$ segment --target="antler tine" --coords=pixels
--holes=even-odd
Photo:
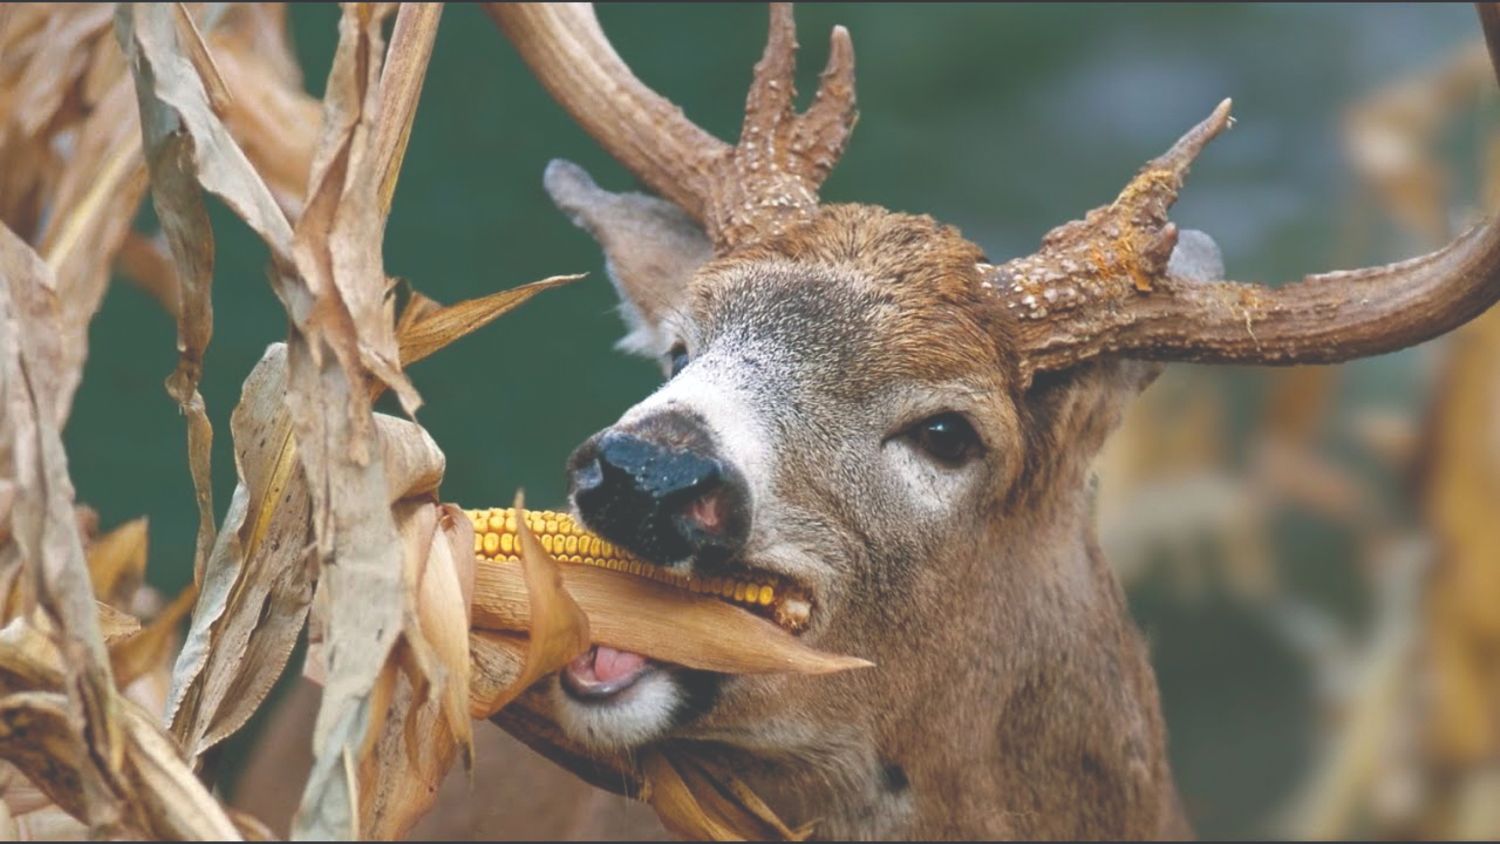
[[[813,107],[799,116],[794,109],[795,27],[790,4],[772,4],[767,47],[755,69],[739,143],[731,148],[687,120],[680,110],[635,78],[609,44],[588,4],[494,4],[487,8],[542,83],[578,123],[655,192],[681,208],[702,225],[719,254],[748,242],[780,233],[817,213],[819,188],[839,158],[855,121],[852,47],[847,31],[840,27],[833,32],[829,59]]]
[[[1207,144],[1233,123],[1231,115],[1232,100],[1225,98],[1215,109],[1210,116],[1188,131],[1166,152],[1147,164],[1121,193],[1114,205],[1131,211],[1144,222],[1148,220],[1165,220],[1166,211],[1175,201],[1190,167]]]
[[[1492,219],[1431,254],[1388,265],[1318,274],[1278,287],[1222,281],[1195,281],[1174,276],[1168,268],[1178,232],[1166,217],[1188,167],[1203,146],[1230,124],[1227,99],[1214,113],[1141,171],[1113,204],[1048,233],[1039,252],[995,267],[990,282],[1017,317],[1026,354],[1025,373],[1063,369],[1104,354],[1151,360],[1284,365],[1339,362],[1394,351],[1436,337],[1474,318],[1500,299],[1500,224]],[[1480,4],[1480,17],[1491,45],[1500,44],[1500,11],[1492,4]],[[1500,73],[1500,49],[1491,51]]]
[[[830,37],[830,53],[812,104],[799,120],[793,149],[802,149],[819,186],[827,178],[843,151],[857,119],[855,103],[853,46],[848,30],[842,26],[835,26]]]
[[[746,99],[745,116],[741,129],[740,146],[744,147],[757,141],[768,143],[774,138],[780,125],[794,118],[796,52],[798,47],[791,3],[771,3],[770,8],[770,24],[766,47],[761,58],[754,67],[752,82]]]
[[[770,7],[770,30],[766,48],[760,61],[756,64],[740,140],[741,148],[757,142],[764,144],[776,137],[781,126],[790,126],[789,145],[808,176],[815,178],[815,186],[825,179],[842,150],[854,122],[853,49],[848,30],[840,25],[833,28],[830,38],[830,53],[811,106],[800,117],[794,111],[796,52],[798,48],[791,3],[772,3]]]
[[[791,3],[773,3],[770,10],[770,29],[765,50],[755,69],[739,143],[723,171],[716,202],[718,213],[708,226],[710,236],[719,250],[762,237],[777,235],[815,213],[818,203],[817,191],[839,159],[855,122],[852,44],[844,27],[835,27],[830,39],[830,54],[811,108],[799,116],[795,110],[795,28]]]

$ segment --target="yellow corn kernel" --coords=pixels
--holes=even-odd
[[[770,583],[742,581],[727,577],[704,577],[685,574],[645,562],[590,533],[567,514],[545,511],[526,511],[525,523],[538,537],[545,551],[564,564],[597,566],[646,578],[697,594],[712,596],[753,607],[764,607],[771,618],[794,631],[804,629],[809,623],[812,606],[808,598],[795,587],[789,589],[777,580]],[[518,562],[520,550],[517,513],[513,508],[466,511],[475,531],[475,554],[499,562]]]

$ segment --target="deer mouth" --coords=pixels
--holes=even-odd
[[[780,574],[756,567],[740,559],[706,561],[693,559],[687,572],[644,561],[638,572],[632,568],[631,572],[693,593],[715,598],[768,619],[794,634],[804,633],[810,625],[814,604],[811,590],[805,585]]]
[[[710,572],[699,572],[697,565],[690,574],[642,560],[626,559],[618,562],[606,561],[598,565],[723,602],[768,619],[796,636],[809,628],[813,603],[808,589],[782,576],[744,565],[717,563]],[[655,675],[674,674],[685,667],[596,643],[558,672],[559,686],[569,699],[587,706],[602,707],[625,701],[633,689]]]
[[[601,645],[596,645],[575,659],[560,672],[561,685],[570,697],[583,702],[596,703],[610,701],[636,685],[642,678],[661,670],[661,664],[642,655]]]

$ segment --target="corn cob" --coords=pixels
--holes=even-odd
[[[720,577],[702,577],[675,572],[640,559],[585,530],[567,513],[526,510],[525,516],[527,524],[546,550],[559,562],[596,566],[648,578],[698,594],[714,596],[765,612],[783,626],[795,630],[806,627],[811,607],[806,596],[779,583]],[[513,507],[466,511],[475,530],[475,553],[479,558],[501,562],[517,562],[520,546],[517,530],[517,514]]]

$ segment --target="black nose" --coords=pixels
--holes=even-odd
[[[714,456],[710,441],[693,418],[673,414],[647,421],[632,433],[606,429],[579,448],[570,460],[572,501],[585,524],[604,538],[649,561],[665,564],[692,557],[702,561],[726,558],[741,549],[746,532],[746,492],[738,473]]]

